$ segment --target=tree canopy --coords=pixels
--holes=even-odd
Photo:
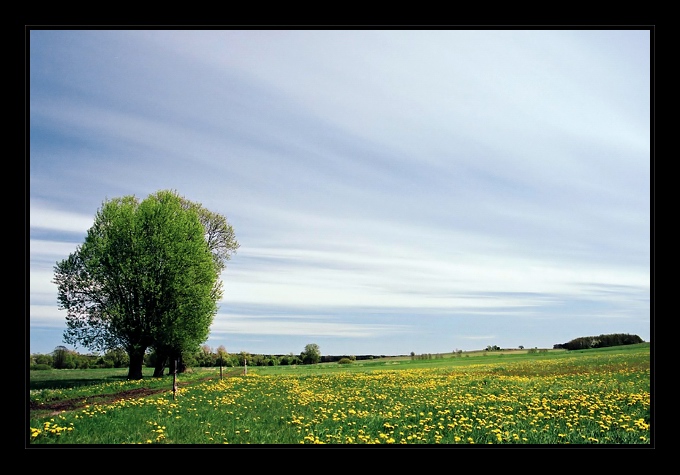
[[[321,359],[321,354],[319,345],[313,343],[306,345],[304,350],[300,356],[303,364],[314,364],[318,363]]]
[[[230,256],[239,247],[231,228],[223,216],[205,210],[201,205],[189,201],[172,191],[164,190],[151,195],[141,202],[131,195],[106,201],[96,215],[93,226],[88,230],[84,243],[66,259],[56,264],[54,281],[57,285],[60,308],[67,311],[64,342],[76,345],[80,344],[90,349],[103,351],[118,347],[126,350],[130,358],[128,379],[141,379],[144,354],[149,347],[164,355],[174,354],[199,345],[207,339],[222,291],[219,277]]]

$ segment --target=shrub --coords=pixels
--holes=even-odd
[[[344,357],[338,361],[338,364],[351,364],[352,362],[352,360],[350,358]]]
[[[52,368],[50,365],[46,364],[34,364],[30,366],[30,370],[51,370]]]

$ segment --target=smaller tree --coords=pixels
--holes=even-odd
[[[53,367],[56,369],[63,369],[76,367],[73,361],[73,352],[69,351],[66,347],[62,346],[57,346],[52,354],[53,358]]]
[[[300,358],[303,364],[315,364],[319,362],[321,358],[321,354],[320,350],[319,345],[315,344],[309,344],[305,346],[304,351],[300,354]]]
[[[126,351],[122,348],[118,347],[119,348],[110,349],[104,354],[103,359],[111,362],[111,367],[118,368],[127,367],[129,364],[129,357]]]
[[[226,349],[224,345],[220,345],[217,349],[217,357],[218,361],[217,361],[220,366],[224,366],[226,362],[228,354]]]
[[[244,366],[248,364],[250,361],[252,366],[252,355],[248,352],[242,350],[238,355],[238,362],[239,366]]]

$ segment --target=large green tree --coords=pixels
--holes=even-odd
[[[206,236],[206,229],[201,219],[201,206],[190,202],[173,191],[165,190],[151,195],[141,202],[132,195],[105,201],[83,243],[68,258],[56,264],[54,281],[57,285],[60,308],[67,311],[64,342],[102,351],[114,348],[124,348],[130,359],[128,379],[141,379],[144,355],[148,348],[167,351],[186,348],[206,340],[221,294],[217,258]],[[231,229],[232,251],[238,247]]]
[[[239,247],[233,229],[224,216],[206,209],[200,204],[181,198],[183,208],[196,213],[203,227],[204,237],[212,256],[216,278],[212,293],[215,303],[221,299],[223,287],[222,282],[219,278],[231,256]],[[167,362],[170,373],[184,371],[183,356],[185,352],[192,352],[201,345],[208,337],[207,333],[201,333],[204,326],[195,324],[192,320],[195,314],[178,320],[184,328],[180,330],[179,324],[175,324],[175,329],[183,338],[171,338],[159,339],[152,345],[156,353],[156,359],[154,377],[161,377]]]

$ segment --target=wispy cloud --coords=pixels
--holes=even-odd
[[[30,96],[30,323],[32,351],[49,351],[61,341],[46,341],[42,328],[63,320],[51,281],[54,263],[76,250],[104,199],[133,194],[141,198],[160,189],[172,189],[228,217],[242,246],[222,274],[226,290],[208,342],[255,352],[289,351],[319,338],[328,353],[435,352],[477,344],[548,346],[582,335],[624,331],[650,338],[650,60],[649,30],[545,30],[413,30],[31,31]]]

